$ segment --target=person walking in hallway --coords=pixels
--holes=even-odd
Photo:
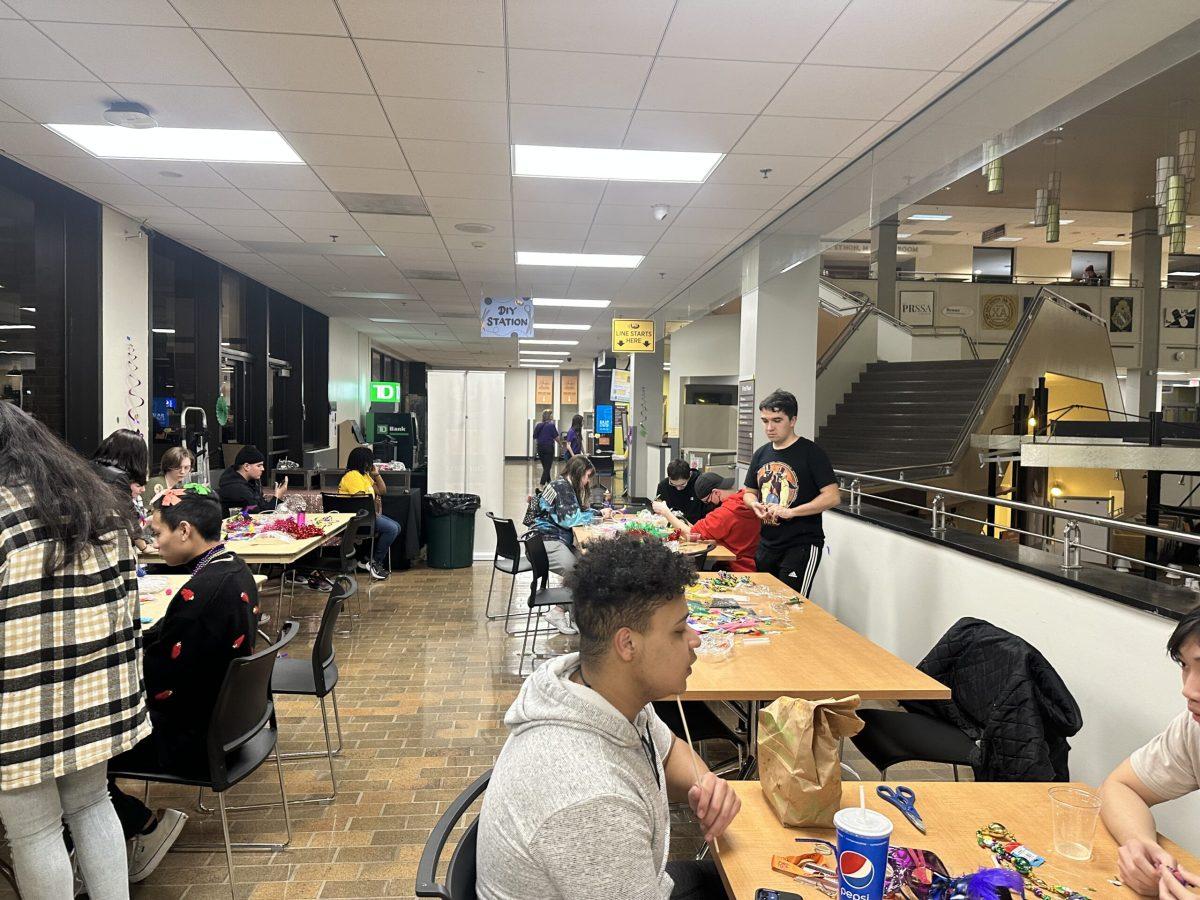
[[[828,457],[818,445],[794,432],[799,406],[794,394],[776,389],[758,405],[768,442],[756,450],[747,473],[744,500],[762,522],[761,535],[755,561],[757,570],[775,575],[804,597],[808,597],[819,566],[824,542],[821,513],[840,504],[840,490]]]
[[[542,467],[542,471],[539,486],[546,486],[551,480],[551,469],[554,459],[559,438],[559,432],[557,426],[552,419],[552,412],[549,408],[542,412],[541,421],[534,426],[533,434],[537,455]]]

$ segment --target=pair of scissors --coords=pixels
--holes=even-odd
[[[885,785],[881,785],[876,788],[878,796],[895,806],[913,826],[923,834],[928,833],[922,818],[915,808],[915,794],[912,789],[904,785],[899,785],[894,789]]]

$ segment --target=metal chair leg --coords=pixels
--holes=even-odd
[[[336,688],[330,690],[330,695],[332,703],[334,714],[336,730],[338,738],[338,748],[334,751],[334,755],[340,755],[342,752],[344,739],[342,733],[340,722],[340,718],[336,696]]]
[[[960,778],[959,774],[959,770],[957,764],[952,764],[953,773],[953,777],[955,782],[959,782]]]
[[[494,564],[493,566],[487,598],[485,605],[485,618],[491,621],[494,617],[491,613],[491,608],[490,606],[496,573],[496,568]]]
[[[527,613],[526,627],[523,636],[522,646],[519,661],[518,673],[522,673],[525,656],[526,646],[530,636],[530,627],[532,622],[533,610],[531,606]]]
[[[232,896],[236,898],[236,884],[230,836],[223,793],[218,793],[218,805],[222,826],[224,846],[229,874],[229,882]]]

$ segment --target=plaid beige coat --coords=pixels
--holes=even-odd
[[[135,557],[127,530],[117,524],[106,542],[71,565],[46,577],[43,563],[53,546],[45,530],[34,516],[28,489],[0,486],[0,790],[13,790],[94,766],[128,749],[150,733],[141,674],[141,643]]]

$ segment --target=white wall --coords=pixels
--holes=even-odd
[[[505,371],[505,406],[504,453],[506,457],[526,457],[529,453],[527,433],[531,428],[529,421],[533,414],[533,401],[536,370],[528,368],[514,368]]]
[[[740,317],[736,315],[708,315],[672,333],[670,350],[671,358],[667,430],[678,435],[679,423],[679,412],[682,401],[680,378],[698,376],[715,376],[728,377],[730,383],[737,382],[739,369]]]
[[[133,428],[150,437],[149,334],[149,290],[148,239],[141,233],[137,222],[107,207],[102,207],[101,239],[102,249],[102,295],[101,324],[102,350],[102,433],[106,435],[117,428]]]
[[[368,385],[370,378],[370,341],[369,336],[357,331],[342,320],[331,318],[329,322],[329,402],[338,404],[330,426],[329,446],[336,446],[336,424],[346,420],[362,421],[362,417],[368,406]]]
[[[1160,731],[1183,707],[1178,669],[1165,654],[1165,643],[1175,623],[1103,598],[876,526],[848,515],[834,513],[823,516],[828,545],[813,589],[814,599],[860,633],[911,663],[917,663],[952,624],[965,615],[983,619],[1023,637],[1042,652],[1066,683],[1082,710],[1084,726],[1071,742],[1070,769],[1072,778],[1097,785],[1123,758]],[[1159,807],[1155,813],[1161,831],[1193,852],[1200,850],[1200,794]]]

